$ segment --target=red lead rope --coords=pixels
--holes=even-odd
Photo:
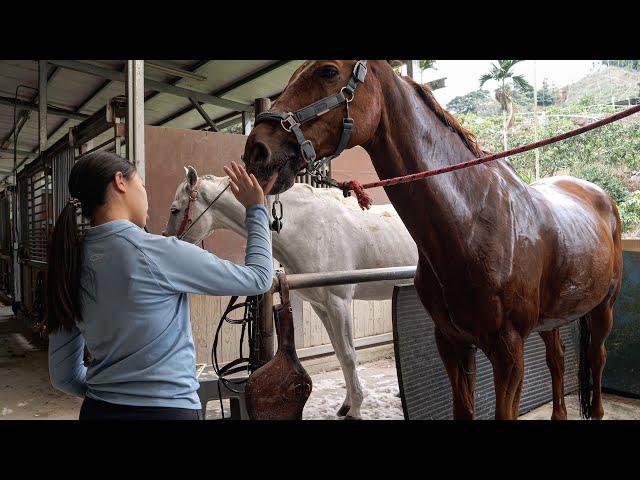
[[[361,209],[368,209],[372,203],[372,199],[365,191],[366,189],[389,186],[417,181],[424,178],[462,169],[506,157],[525,152],[563,140],[570,138],[629,116],[640,111],[640,104],[613,115],[568,132],[554,136],[532,143],[501,152],[492,154],[469,161],[440,168],[365,184],[361,184],[355,180],[337,183],[347,197],[350,191],[354,191]]]

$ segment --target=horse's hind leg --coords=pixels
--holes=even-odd
[[[347,419],[359,419],[361,415],[360,409],[364,399],[364,393],[357,374],[357,360],[353,337],[353,322],[351,310],[351,302],[335,295],[329,295],[322,307],[312,304],[312,307],[325,326],[344,375],[347,395],[338,412],[338,416],[343,416]]]
[[[546,348],[546,360],[551,376],[552,381],[553,409],[551,420],[567,420],[567,413],[564,398],[564,346],[560,336],[559,328],[556,328],[550,331],[542,331],[538,333],[543,340]]]
[[[494,380],[496,403],[495,419],[513,420],[517,419],[518,415],[520,395],[524,377],[524,357],[523,352],[524,340],[514,329],[500,332],[494,344],[490,346],[490,353],[489,358],[492,364]]]
[[[442,334],[436,326],[435,328],[435,336],[437,348],[446,370],[451,384],[453,405],[453,415],[454,419],[463,419],[472,420],[474,415],[474,392],[476,373],[475,349],[473,345],[453,342]]]
[[[592,389],[593,393],[592,402],[592,419],[601,420],[604,415],[604,410],[601,395],[601,387],[602,373],[605,365],[607,354],[606,355],[605,341],[612,328],[613,320],[613,313],[610,301],[607,299],[591,312],[590,327],[590,331],[591,337],[589,347],[588,356],[589,366],[591,367],[593,383]]]

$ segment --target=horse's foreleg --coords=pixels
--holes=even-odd
[[[453,405],[453,415],[454,419],[472,420],[474,415],[474,392],[476,373],[475,350],[472,345],[453,342],[442,334],[439,329],[435,326],[435,336],[437,348],[446,370],[451,384]]]
[[[553,410],[551,420],[567,420],[567,413],[564,398],[564,346],[560,336],[559,328],[556,328],[550,331],[542,331],[538,333],[543,340],[546,348],[546,360],[551,376],[552,382]]]
[[[515,420],[518,416],[520,394],[524,377],[524,357],[523,352],[524,340],[514,329],[500,332],[494,344],[490,346],[490,353],[489,358],[492,364],[494,380],[496,403],[495,419]]]
[[[331,295],[322,307],[311,305],[327,329],[331,342],[344,375],[347,392],[346,398],[338,412],[338,416],[344,416],[348,418],[359,419],[361,415],[360,410],[364,397],[363,390],[358,377],[356,368],[357,364],[353,335],[353,324],[351,308],[352,302],[336,296]]]

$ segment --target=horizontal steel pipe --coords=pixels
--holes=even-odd
[[[415,276],[416,270],[416,266],[408,266],[404,267],[395,267],[329,272],[297,274],[287,275],[290,290],[327,286],[391,280],[411,279]]]

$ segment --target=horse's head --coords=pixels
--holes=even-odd
[[[349,148],[366,143],[372,139],[380,121],[382,100],[381,84],[376,76],[382,72],[393,73],[391,66],[385,61],[369,61],[363,71],[360,63],[352,60],[318,60],[305,62],[292,76],[287,86],[269,112],[280,112],[283,117],[315,103],[314,108],[305,110],[301,115],[299,129],[304,139],[296,135],[294,118],[279,119],[276,114],[266,119],[258,119],[247,141],[243,158],[249,172],[254,174],[267,194],[281,193],[293,186],[296,174],[309,165],[308,151],[309,145],[305,147],[300,144],[309,142],[318,160],[334,153],[341,142],[347,104],[349,116],[353,121],[352,133],[345,147]],[[353,92],[345,88],[350,84],[358,86]],[[353,81],[358,75],[364,82]]]
[[[213,233],[214,227],[214,213],[212,209],[198,219],[207,207],[209,203],[202,193],[204,189],[200,187],[202,180],[198,175],[194,167],[189,166],[185,168],[185,180],[178,185],[174,200],[171,205],[171,212],[163,236],[179,236],[185,233],[183,240],[192,243],[197,243]],[[225,186],[220,178],[220,187],[215,193],[217,195]],[[198,218],[196,223],[192,227],[191,224]]]

